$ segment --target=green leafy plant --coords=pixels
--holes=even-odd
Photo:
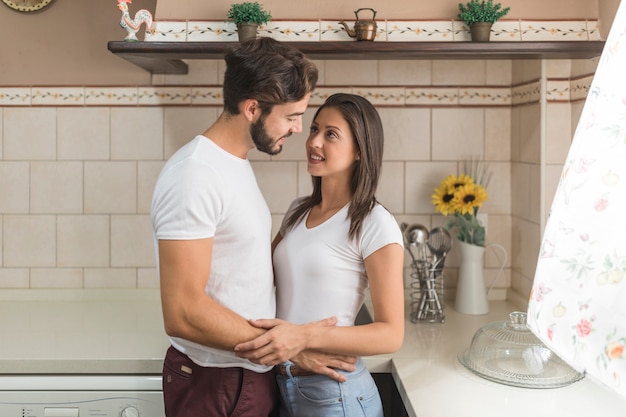
[[[489,22],[494,23],[508,13],[511,7],[502,8],[501,3],[493,4],[493,0],[471,0],[465,4],[459,3],[458,7],[460,11],[458,17],[469,26],[475,23],[482,22]]]
[[[241,23],[254,23],[260,25],[267,23],[271,20],[272,17],[270,12],[264,10],[262,5],[257,2],[243,2],[245,3],[232,4],[227,16],[230,19],[237,25]]]

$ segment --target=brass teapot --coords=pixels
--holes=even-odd
[[[344,21],[337,22],[342,25],[343,25],[348,35],[353,38],[357,37],[356,38],[357,41],[372,41],[375,39],[377,30],[377,25],[375,21],[376,11],[371,8],[360,8],[354,12],[357,20],[354,25],[354,29],[352,31]],[[359,12],[363,10],[369,10],[373,13],[372,20],[359,20]]]

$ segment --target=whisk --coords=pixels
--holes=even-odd
[[[445,317],[443,311],[443,284],[441,279],[446,256],[452,246],[452,239],[448,231],[440,227],[436,227],[431,230],[426,243],[433,256],[433,260],[431,266],[428,271],[428,275],[425,279],[425,287],[421,293],[417,318],[419,320],[436,321],[443,322]]]

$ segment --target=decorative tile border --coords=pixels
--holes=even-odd
[[[570,101],[574,101],[585,100],[590,90],[593,79],[593,75],[590,75],[579,78],[570,80]]]
[[[490,41],[579,41],[600,40],[599,20],[561,20],[549,21],[527,20],[503,20],[493,24]],[[463,22],[456,20],[381,20],[376,22],[378,27],[376,41],[402,42],[457,41],[471,41],[469,29]],[[201,42],[219,41],[223,42],[238,41],[236,27],[232,22],[221,20],[212,20],[202,21],[190,20],[188,21],[156,21],[145,35],[145,41],[168,42],[174,41]],[[340,19],[334,20],[325,19],[321,20],[298,21],[276,20],[260,27],[259,34],[285,41],[354,41],[339,23]],[[353,29],[355,20],[345,20],[348,27]]]
[[[539,101],[541,97],[541,84],[539,80],[532,82],[528,83],[514,86],[511,89],[512,100],[511,104],[516,105],[525,104]]]
[[[222,87],[218,85],[211,86],[140,86],[132,87],[98,86],[76,87],[0,87],[0,106],[8,107],[49,106],[53,107],[76,106],[217,106],[223,106]],[[504,107],[538,101],[541,95],[539,80],[511,87],[501,86],[443,87],[429,86],[402,87],[368,86],[325,86],[317,88],[312,95],[310,104],[314,106],[322,104],[329,95],[338,92],[350,92],[364,96],[377,106],[385,107],[408,106],[500,106]],[[575,101],[585,99],[594,76],[590,75],[574,79],[548,79],[547,84],[548,101]]]
[[[571,97],[570,81],[567,79],[563,80],[548,80],[546,87],[547,92],[546,95],[548,101],[557,102],[569,102]]]

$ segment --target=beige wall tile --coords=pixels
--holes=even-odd
[[[298,175],[297,196],[302,196],[311,195],[313,188],[311,175],[308,173],[307,166],[308,165],[306,161],[298,162],[297,171]]]
[[[480,108],[436,108],[432,110],[432,160],[438,161],[465,160],[475,157],[484,158],[484,110]]]
[[[550,213],[552,204],[559,184],[561,178],[561,174],[563,170],[563,164],[546,165],[545,197],[546,206],[546,210],[544,214],[546,219],[548,218]]]
[[[526,219],[530,218],[530,201],[529,196],[531,191],[530,176],[530,165],[517,162],[513,162],[511,165],[511,211],[512,215],[518,217]]]
[[[515,85],[534,80],[541,78],[541,60],[517,60],[513,62],[512,69],[512,84]]]
[[[328,60],[325,64],[325,83],[328,85],[343,85],[347,86],[362,85],[377,85],[378,81],[378,65],[376,60],[352,60],[348,61],[336,60]]]
[[[547,103],[546,130],[546,148],[545,150],[546,162],[552,164],[564,163],[569,151],[573,135],[571,129],[572,123],[571,118],[572,112],[570,103]]]
[[[31,163],[31,186],[30,190],[31,210],[32,213],[80,213],[83,209],[83,164],[79,161],[53,162],[37,162],[35,161]]]
[[[30,181],[29,162],[25,161],[0,161],[0,213],[28,213],[30,204],[29,187]]]
[[[487,190],[489,197],[488,201],[484,203],[481,212],[492,214],[504,215],[510,213],[511,209],[511,164],[508,162],[490,162],[488,169],[492,175]]]
[[[441,60],[434,60],[432,63],[432,85],[486,85],[486,80],[485,61],[479,60],[459,60],[455,61]]]
[[[31,283],[30,287],[34,289],[37,288],[83,288],[83,271],[79,268],[33,268],[31,271]]]
[[[3,149],[4,149],[3,143],[4,139],[3,140],[4,135],[3,122],[4,117],[4,113],[3,108],[0,107],[0,159],[4,159],[3,153],[4,153]]]
[[[399,160],[415,161],[416,160],[429,160],[431,151],[430,146],[431,127],[430,116],[431,110],[419,108],[379,108],[378,111],[382,120],[385,138],[384,160],[388,161]]]
[[[405,162],[406,169],[405,186],[405,214],[414,214],[435,213],[434,208],[431,202],[431,197],[434,191],[447,176],[451,174],[457,174],[457,162]]]
[[[541,243],[539,226],[535,224],[519,219],[514,218],[512,225],[512,252],[516,255],[512,260],[512,266],[517,272],[531,280],[533,279],[536,268],[540,245]]]
[[[43,160],[56,158],[56,108],[5,108],[3,112],[4,121],[3,126],[3,156],[5,160]]]
[[[272,213],[284,213],[293,199],[297,196],[297,162],[291,162],[273,161],[269,162],[255,161],[252,164],[260,188]]]
[[[137,288],[158,289],[160,284],[159,279],[156,268],[138,268],[137,273]]]
[[[537,122],[540,117],[540,108],[539,104],[520,106],[520,130],[519,155],[521,162],[538,163],[540,162],[541,149],[540,144],[540,126]]]
[[[110,109],[106,107],[88,108],[58,108],[57,113],[58,149],[58,159],[67,160],[96,160],[109,159],[110,155]]]
[[[490,86],[510,86],[512,82],[512,61],[508,60],[485,60],[486,84]]]
[[[111,267],[155,267],[155,258],[152,231],[149,215],[144,214],[140,215],[111,215]]]
[[[379,183],[376,195],[379,202],[384,205],[387,209],[393,213],[402,213],[404,209],[404,170],[404,162],[383,162],[382,174],[379,180]]]
[[[486,233],[487,232],[486,242],[502,245],[507,252],[506,267],[510,268],[512,264],[512,231],[511,233],[512,218],[509,214],[497,215],[488,214]],[[493,250],[489,250],[485,252],[485,267],[492,268],[498,269],[504,260],[501,251],[494,247]]]
[[[57,265],[60,267],[104,267],[110,265],[110,240],[109,236],[110,224],[108,215],[62,215],[57,217]]]
[[[162,152],[165,159],[169,158],[175,151],[198,135],[203,133],[217,118],[217,109],[204,107],[173,107],[164,109],[164,131],[163,138],[164,144],[159,145],[157,142],[154,146],[159,146],[163,148]]]
[[[432,63],[428,60],[378,60],[379,81],[379,85],[431,85],[431,69]]]
[[[161,161],[138,161],[138,177],[137,179],[138,187],[137,191],[138,197],[137,209],[138,213],[149,213],[155,184],[165,162]]]
[[[5,288],[24,289],[30,287],[30,273],[28,268],[0,268],[0,288]],[[0,229],[1,232],[1,226]]]
[[[117,161],[104,162],[86,161],[84,168],[85,175],[84,182],[84,213],[135,213],[137,209],[137,162],[129,162]]]
[[[3,267],[54,267],[56,263],[56,217],[51,215],[3,215]]]
[[[135,268],[86,268],[84,271],[84,288],[137,288],[137,272]]]
[[[541,206],[542,192],[545,192],[545,184],[542,183],[541,176],[541,166],[538,164],[529,164],[529,173],[530,189],[531,191],[528,196],[530,210],[528,220],[539,225],[541,221]]]
[[[549,78],[569,78],[571,73],[572,67],[572,60],[564,60],[548,59],[543,62],[546,67],[546,76]]]
[[[123,160],[134,159],[161,159],[163,155],[163,108],[152,108],[141,107],[137,108],[111,108],[111,159]]]
[[[511,157],[511,108],[485,108],[485,142],[484,159],[488,161],[510,161]]]
[[[595,73],[599,60],[599,58],[595,58],[591,59],[570,60],[571,64],[571,73],[570,77],[577,77],[583,75],[591,74]]]
[[[218,60],[187,60],[188,68],[188,74],[182,75],[164,75],[164,81],[166,85],[210,85],[218,83]]]

